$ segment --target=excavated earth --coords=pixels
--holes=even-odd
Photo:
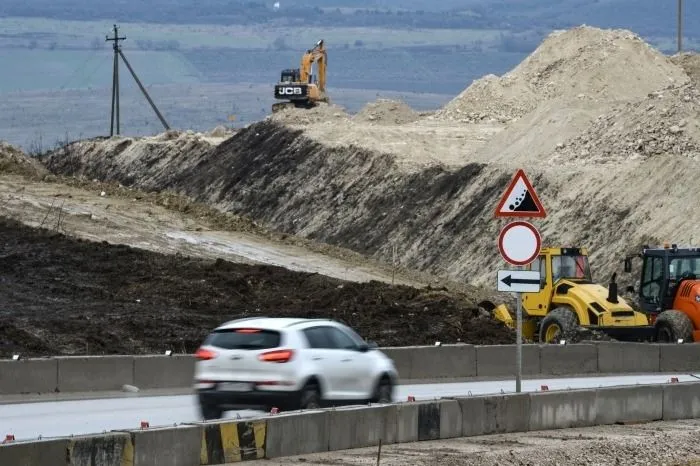
[[[90,354],[135,354],[167,351],[192,353],[211,329],[227,320],[258,315],[335,318],[353,327],[363,336],[384,346],[398,346],[446,341],[480,344],[513,343],[513,333],[485,316],[468,297],[428,287],[421,289],[372,281],[363,283],[345,281],[311,273],[294,272],[281,267],[253,265],[162,254],[126,246],[75,239],[48,229],[32,228],[14,220],[0,218],[0,256],[3,266],[0,278],[4,292],[0,295],[0,358],[18,353],[27,356]]]
[[[252,125],[210,149],[185,136],[167,142],[152,138],[80,141],[44,156],[41,161],[53,172],[119,182],[143,189],[170,189],[223,210],[247,216],[280,231],[347,248],[386,262],[399,261],[403,266],[494,289],[494,271],[505,266],[495,244],[503,223],[492,216],[498,200],[517,168],[524,168],[548,212],[547,219],[535,221],[546,245],[579,245],[589,247],[595,280],[605,284],[613,271],[621,272],[622,258],[646,243],[692,243],[700,233],[700,212],[695,206],[696,168],[700,144],[696,55],[664,56],[630,31],[583,27],[552,33],[533,54],[504,76],[488,76],[473,83],[441,110],[422,115],[397,102],[377,101],[353,116],[336,106],[281,112]],[[635,276],[620,275],[622,285],[633,283]]]
[[[524,168],[549,214],[536,222],[546,245],[579,245],[589,247],[595,280],[605,284],[612,272],[621,271],[622,257],[651,242],[694,243],[700,233],[700,212],[695,206],[697,182],[695,174],[700,144],[698,95],[698,57],[693,54],[666,57],[629,31],[580,27],[551,34],[532,55],[504,76],[487,76],[473,83],[440,110],[420,114],[401,102],[379,100],[352,116],[336,105],[282,112],[217,140],[191,132],[173,131],[145,138],[118,137],[78,141],[38,157],[43,169],[62,177],[122,184],[127,189],[175,193],[226,213],[254,233],[260,228],[349,250],[376,261],[488,288],[480,297],[471,294],[462,308],[445,295],[427,305],[414,295],[435,292],[403,288],[368,292],[366,287],[380,284],[345,284],[317,275],[313,280],[331,284],[335,294],[303,311],[312,316],[316,309],[348,316],[339,303],[365,301],[357,296],[369,293],[361,322],[348,320],[381,344],[432,343],[435,339],[483,342],[512,341],[512,335],[490,320],[475,320],[482,297],[495,288],[495,270],[506,267],[495,245],[504,221],[494,220],[493,211],[516,168]],[[179,303],[178,317],[169,319],[170,309],[143,315],[160,319],[161,325],[175,325],[172,338],[188,335],[193,346],[204,330],[222,318]],[[139,332],[160,332],[159,327],[143,323],[105,346],[105,351],[151,349]],[[392,315],[391,306],[378,305],[378,293],[421,313],[409,316],[407,309]],[[281,296],[305,297],[301,274]],[[428,329],[402,335],[413,318]],[[236,307],[239,289],[229,296],[231,315],[242,315]],[[620,275],[621,286],[632,284],[636,276]],[[182,289],[194,294],[191,276]],[[138,247],[159,241],[158,233]],[[174,272],[175,259],[162,258]],[[71,341],[62,351],[79,351]],[[24,332],[35,324],[18,322]],[[189,331],[192,319],[203,324]],[[348,299],[348,289],[359,293]]]

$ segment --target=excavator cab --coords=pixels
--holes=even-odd
[[[288,69],[282,70],[280,78],[280,84],[284,84],[299,83],[300,81],[300,71],[297,67],[297,69]]]
[[[624,270],[629,273],[632,271],[632,258],[642,257],[642,264],[640,280],[637,292],[639,307],[648,314],[656,329],[657,340],[661,342],[676,342],[680,340],[684,342],[700,341],[700,248],[693,247],[683,248],[665,243],[663,247],[652,248],[644,246],[641,254],[625,257]]]

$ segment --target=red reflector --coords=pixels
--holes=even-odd
[[[235,329],[235,332],[238,333],[258,333],[262,331],[259,329],[252,329],[242,328],[240,329]]]
[[[195,352],[195,357],[199,360],[209,360],[213,359],[217,357],[217,353],[216,353],[212,351],[200,348]]]
[[[287,362],[292,359],[293,355],[294,354],[292,350],[275,350],[277,351],[272,351],[261,354],[258,358],[262,361],[282,363]]]

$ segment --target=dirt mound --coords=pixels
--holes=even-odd
[[[0,173],[8,173],[17,174],[34,178],[41,178],[50,173],[43,165],[36,160],[29,157],[18,148],[0,140]]]
[[[125,185],[131,185],[134,179],[140,178],[140,188],[148,190],[155,189],[164,190],[169,188],[168,182],[173,171],[183,170],[196,165],[202,155],[207,154],[214,147],[224,141],[225,137],[208,136],[189,130],[187,131],[169,131],[150,137],[130,137],[120,136],[109,138],[98,138],[74,142],[40,156],[39,159],[45,164],[47,159],[52,159],[54,167],[61,167],[63,172],[74,176],[90,178],[100,178],[87,166],[79,164],[72,166],[67,166],[75,163],[75,154],[89,154],[101,160],[101,168],[108,178],[117,178]],[[153,176],[145,182],[140,176],[147,171]],[[128,173],[123,172],[125,166],[130,166]]]
[[[686,52],[674,55],[670,58],[672,62],[682,67],[694,82],[696,86],[700,86],[700,54],[693,52]]]
[[[684,86],[651,93],[647,98],[623,105],[596,119],[589,129],[566,143],[558,145],[556,154],[551,161],[557,164],[603,163],[618,162],[647,158],[664,154],[694,159],[700,159],[700,92],[692,83]]]
[[[266,119],[285,124],[292,125],[305,125],[317,123],[333,124],[334,125],[349,119],[350,116],[343,107],[332,104],[319,103],[317,106],[309,109],[299,108],[289,108],[270,115]]]
[[[404,102],[390,99],[378,99],[374,102],[368,103],[357,114],[353,116],[352,121],[382,124],[397,125],[414,122],[420,118],[420,114],[414,110]]]
[[[585,26],[554,32],[548,36],[536,50],[515,68],[501,77],[490,75],[476,81],[458,96],[435,114],[434,118],[470,122],[490,119],[505,122],[520,118],[534,109],[542,102],[550,99],[559,98],[566,100],[583,99],[605,102],[618,101],[641,97],[652,91],[687,82],[689,78],[682,69],[630,31],[624,30],[606,30]]]
[[[418,289],[375,282],[363,283],[347,282],[315,274],[292,272],[279,267],[235,264],[220,260],[206,261],[175,255],[162,255],[125,246],[76,240],[47,230],[34,229],[0,217],[0,254],[3,264],[0,275],[4,291],[0,296],[0,357],[19,352],[25,355],[160,353],[166,349],[192,353],[211,328],[229,319],[256,315],[336,318],[353,326],[365,337],[376,341],[383,346],[458,342],[488,344],[514,342],[513,333],[491,319],[481,317],[478,307],[466,297],[437,289]]]

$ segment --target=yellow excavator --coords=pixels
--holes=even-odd
[[[581,328],[598,331],[620,341],[655,341],[657,332],[648,313],[637,311],[618,295],[614,273],[607,288],[593,282],[586,248],[543,247],[538,258],[525,268],[540,273],[540,292],[522,293],[523,340],[536,341],[543,343],[558,343],[561,339],[571,340]],[[505,304],[495,305],[489,301],[479,304],[492,313],[495,318],[511,328],[515,327],[515,319]]]
[[[321,101],[329,104],[330,100],[326,94],[326,82],[327,52],[324,45],[324,40],[319,40],[313,48],[306,51],[301,59],[300,68],[296,69],[286,69],[282,70],[279,82],[274,86],[274,98],[287,101],[272,104],[272,112],[275,113],[281,110],[292,107],[301,108],[311,108],[317,106]],[[317,64],[318,77],[313,74],[313,63]]]

